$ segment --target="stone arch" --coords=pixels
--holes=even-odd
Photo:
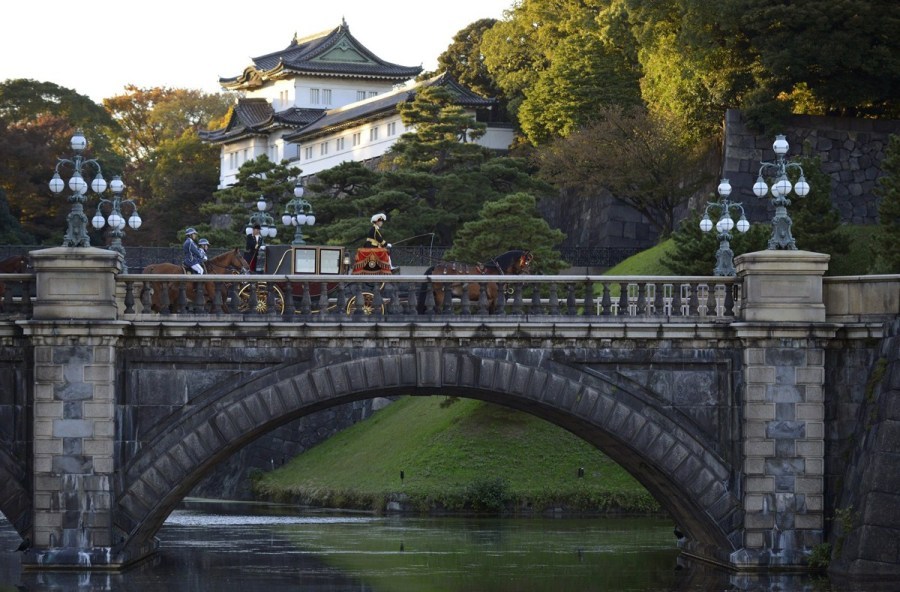
[[[113,519],[119,541],[115,548],[126,563],[143,555],[166,517],[213,465],[275,427],[327,407],[375,396],[452,394],[485,400],[519,409],[558,424],[596,446],[636,477],[673,516],[698,554],[724,556],[741,546],[742,507],[734,490],[732,471],[728,464],[670,413],[578,369],[530,352],[505,352],[503,359],[491,358],[485,350],[452,350],[435,348],[405,353],[366,351],[317,352],[317,359],[283,365],[239,383],[208,390],[159,428],[123,472]]]
[[[31,518],[32,514],[31,491],[27,485],[26,470],[21,461],[4,445],[0,445],[0,510],[24,540],[30,535],[32,525]]]

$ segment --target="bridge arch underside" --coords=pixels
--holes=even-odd
[[[682,549],[706,559],[728,564],[728,554],[741,546],[742,509],[735,485],[737,472],[726,459],[730,453],[712,439],[704,436],[692,418],[621,372],[603,372],[579,360],[565,359],[543,350],[437,349],[413,351],[367,350],[316,351],[304,362],[288,363],[260,372],[245,381],[210,388],[161,425],[144,442],[139,453],[123,468],[121,488],[113,518],[120,555],[126,562],[139,559],[151,546],[153,536],[174,508],[209,469],[267,431],[312,412],[356,400],[395,395],[453,395],[484,400],[521,410],[553,422],[590,442],[634,475],[672,516],[686,537]],[[721,351],[708,352],[718,370],[723,363]],[[733,390],[732,380],[724,380],[716,389]],[[731,392],[710,395],[730,400]]]

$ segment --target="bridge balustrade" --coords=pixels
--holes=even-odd
[[[740,283],[729,277],[564,276],[508,276],[486,280],[485,276],[389,276],[375,279],[371,276],[254,275],[237,278],[233,275],[206,275],[201,279],[179,275],[119,275],[117,292],[121,295],[120,309],[125,316],[153,314],[191,316],[237,314],[309,321],[373,316],[380,320],[403,319],[416,315],[437,316],[509,315],[528,316],[586,317],[601,319],[680,317],[728,320],[740,314]],[[496,301],[491,303],[492,290],[496,290]],[[214,293],[211,303],[205,294]],[[442,304],[434,297],[443,294]]]

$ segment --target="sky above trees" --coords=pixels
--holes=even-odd
[[[285,48],[296,33],[301,37],[336,27],[345,19],[353,35],[382,59],[404,65],[421,65],[428,70],[436,68],[438,55],[448,47],[457,31],[480,18],[502,18],[503,11],[512,5],[513,0],[455,0],[451,10],[441,10],[440,18],[424,18],[421,0],[345,0],[339,3],[250,4],[233,0],[221,0],[215,4],[160,0],[142,8],[115,0],[97,0],[74,11],[72,3],[50,0],[46,2],[15,2],[4,7],[3,19],[8,25],[0,39],[0,55],[5,56],[0,67],[0,80],[23,78],[51,82],[91,97],[95,102],[123,93],[123,86],[187,88],[219,93],[218,78],[238,75],[250,62],[250,58]]]

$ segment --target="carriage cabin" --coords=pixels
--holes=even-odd
[[[349,265],[349,260],[345,254],[345,248],[338,246],[292,245],[269,245],[264,252],[263,273],[271,275],[341,275],[347,272]]]
[[[202,140],[221,146],[219,189],[234,185],[241,165],[264,155],[276,163],[284,160],[302,169],[304,178],[346,162],[374,162],[389,150],[404,132],[414,131],[405,127],[397,110],[397,103],[408,99],[420,84],[449,84],[464,108],[479,121],[487,124],[487,132],[475,142],[490,148],[505,151],[513,141],[513,125],[500,120],[496,99],[480,97],[444,75],[419,83],[410,82],[423,71],[420,66],[404,66],[388,62],[375,55],[350,33],[349,25],[344,21],[337,28],[301,38],[295,36],[286,48],[254,58],[240,75],[218,79],[223,89],[243,93],[232,109],[224,129],[199,132]]]

